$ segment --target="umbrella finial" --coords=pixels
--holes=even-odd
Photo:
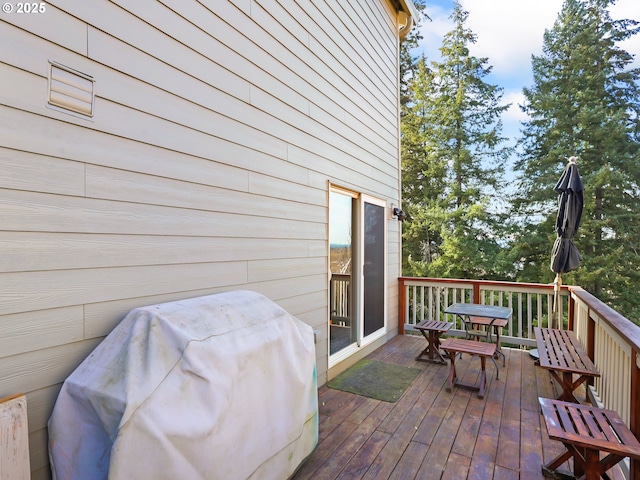
[[[574,156],[572,156],[568,158],[569,164],[576,164],[578,159],[578,157]]]

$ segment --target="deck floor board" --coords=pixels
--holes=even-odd
[[[291,480],[319,479],[328,480],[451,479],[542,480],[541,466],[564,450],[562,444],[549,439],[540,413],[538,397],[556,398],[558,389],[548,372],[536,366],[527,352],[505,348],[506,366],[498,361],[499,379],[495,379],[495,365],[487,361],[487,388],[483,399],[478,398],[476,392],[457,387],[447,393],[448,366],[415,361],[415,357],[423,350],[425,340],[422,336],[404,335],[396,337],[368,357],[419,369],[423,371],[397,402],[389,403],[339,391],[323,386],[318,389],[320,414],[319,443],[315,450]],[[458,374],[464,382],[476,382],[479,377],[479,359],[464,355],[456,363]],[[616,480],[623,478],[618,468],[607,472]]]

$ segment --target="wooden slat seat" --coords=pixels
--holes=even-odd
[[[539,398],[540,405],[550,439],[562,441],[567,450],[543,466],[543,474],[555,477],[571,475],[557,469],[566,461],[573,457],[573,475],[577,478],[592,480],[600,479],[608,470],[626,457],[640,459],[640,444],[615,411],[544,398]],[[608,453],[601,459],[600,451]]]
[[[447,331],[453,326],[453,323],[434,320],[425,320],[416,325],[415,328],[420,331],[428,343],[426,348],[416,357],[416,361],[430,361],[430,362],[446,364],[446,361],[440,352],[440,336]]]
[[[441,348],[449,353],[451,364],[450,363],[449,384],[446,391],[451,391],[454,386],[459,386],[478,390],[478,397],[483,399],[486,383],[486,358],[490,358],[493,362],[496,368],[496,372],[499,372],[493,356],[496,350],[496,345],[492,343],[484,343],[471,340],[455,338],[446,338],[441,344]],[[481,375],[478,385],[463,383],[458,380],[455,364],[455,358],[457,353],[465,353],[480,357],[481,363]]]
[[[580,344],[574,332],[567,330],[562,330],[536,327],[534,329],[538,350],[540,366],[548,370],[564,390],[557,400],[570,401],[576,403],[580,403],[573,393],[579,386],[590,378],[600,376],[599,371]],[[577,380],[573,381],[573,375],[578,375]]]

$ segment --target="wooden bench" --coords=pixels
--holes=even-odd
[[[423,334],[428,343],[427,347],[416,357],[416,361],[428,361],[436,363],[446,364],[446,361],[440,352],[440,338],[442,334],[450,329],[453,325],[453,323],[433,320],[425,320],[414,327]]]
[[[540,405],[550,439],[562,441],[567,450],[563,453],[542,467],[542,474],[555,478],[578,478],[588,480],[594,480],[606,477],[604,473],[626,457],[640,459],[640,444],[615,411],[549,399],[539,398]],[[557,469],[570,458],[573,458],[573,475]],[[600,452],[606,453],[601,460]]]
[[[447,391],[451,392],[454,386],[458,386],[478,390],[478,397],[483,399],[486,383],[486,359],[489,358],[493,361],[496,368],[496,372],[498,375],[498,369],[493,356],[496,350],[496,344],[456,338],[447,338],[441,342],[440,347],[448,352],[451,361],[450,366],[449,381]],[[474,385],[458,381],[455,365],[455,358],[458,353],[466,353],[475,356],[479,356],[481,363],[481,372],[479,384]]]
[[[574,395],[574,391],[583,383],[591,378],[600,376],[599,372],[576,337],[575,333],[569,330],[562,330],[534,327],[538,351],[540,366],[549,370],[554,379],[559,383],[563,390],[558,400],[580,403]],[[573,375],[578,375],[577,379],[573,381]]]

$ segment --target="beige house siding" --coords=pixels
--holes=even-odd
[[[47,3],[45,13],[0,15],[0,345],[0,397],[21,392],[27,393],[33,478],[48,478],[46,423],[61,383],[129,310],[138,306],[236,289],[250,289],[263,293],[320,332],[317,347],[319,384],[326,381],[328,369],[328,244],[327,229],[329,184],[373,196],[399,206],[398,36],[395,10],[387,0],[200,0],[192,2],[181,0],[56,0]],[[51,61],[94,78],[95,102],[91,119],[46,106]],[[400,272],[400,224],[389,215],[387,230],[388,277],[387,338],[397,334],[397,278]]]

